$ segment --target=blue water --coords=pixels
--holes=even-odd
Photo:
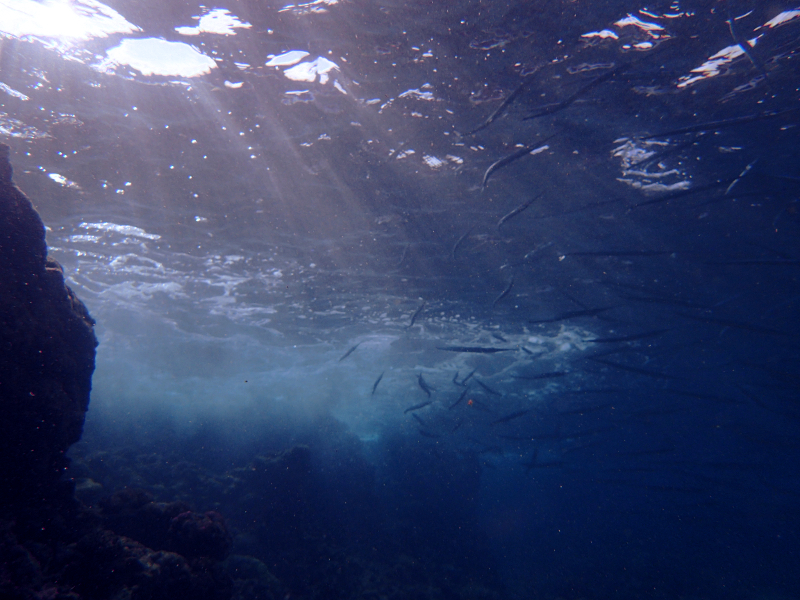
[[[199,510],[219,510],[235,533],[229,566],[240,598],[800,598],[798,339],[799,265],[797,57],[800,9],[788,2],[511,2],[232,2],[211,6],[172,2],[72,3],[65,14],[25,1],[0,6],[0,138],[11,146],[16,183],[30,196],[48,228],[49,251],[96,320],[100,344],[84,438],[71,450],[74,478],[86,504],[125,487],[146,489],[160,501],[186,500]]]

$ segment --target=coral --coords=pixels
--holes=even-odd
[[[230,552],[232,544],[232,537],[222,516],[214,511],[209,511],[201,515],[190,511],[185,511],[172,519],[170,525],[168,533],[169,539],[169,546],[184,556],[191,558],[200,557],[207,557],[217,560],[224,560]]]
[[[227,570],[234,580],[234,598],[243,600],[257,598],[263,600],[280,600],[289,596],[288,592],[283,584],[271,573],[263,562],[252,556],[244,555],[232,555],[226,561]]]
[[[191,511],[188,504],[184,502],[159,503],[153,501],[152,495],[142,489],[125,489],[99,501],[104,526],[118,534],[135,539],[156,550],[165,550],[178,553],[187,558],[209,558],[215,560],[224,560],[231,551],[232,537],[222,516],[213,510],[202,514]]]

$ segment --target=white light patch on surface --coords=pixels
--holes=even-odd
[[[140,28],[132,24],[116,11],[105,5],[94,0],[54,0],[43,2],[32,0],[7,0],[0,3],[0,33],[17,38],[29,37],[58,39],[64,41],[87,41],[94,38],[102,38],[114,34],[128,34],[140,31]]]
[[[431,101],[436,99],[431,91],[432,87],[430,84],[426,83],[419,89],[410,89],[400,94],[397,98],[411,98],[419,100]]]
[[[88,235],[73,235],[68,237],[70,242],[81,242],[96,243],[100,242],[100,238],[98,236]]]
[[[601,31],[589,32],[581,35],[582,38],[595,38],[595,37],[603,39],[609,38],[617,40],[619,37],[615,32],[608,30],[603,30]]]
[[[34,127],[25,125],[22,121],[10,117],[0,111],[0,136],[7,136],[12,138],[25,139],[39,139],[48,137],[47,133],[40,131]]]
[[[112,285],[100,293],[104,296],[130,301],[138,300],[143,301],[151,300],[155,294],[162,294],[174,299],[184,298],[188,297],[183,291],[183,286],[176,282],[154,283],[142,283],[130,281],[125,281],[123,283]],[[128,268],[116,267],[125,272],[130,272]],[[133,274],[140,274],[140,270],[134,270]]]
[[[684,88],[695,83],[700,80],[710,78],[719,75],[722,68],[734,60],[744,55],[744,50],[740,45],[737,44],[727,47],[712,56],[704,63],[690,72],[698,75],[690,76],[684,76],[679,79],[678,88]],[[755,45],[757,38],[748,42],[751,47]]]
[[[618,181],[625,183],[636,189],[640,190],[646,194],[653,194],[680,191],[684,191],[691,188],[691,182],[686,180],[672,184],[652,183],[645,183],[623,178],[618,178]]]
[[[294,4],[286,5],[277,12],[291,12],[297,14],[324,13],[328,11],[327,7],[338,4],[339,0],[315,0],[311,2],[299,4]]]
[[[634,26],[645,31],[651,32],[658,31],[663,31],[665,28],[655,23],[643,21],[629,13],[628,16],[614,23],[618,27]]]
[[[50,179],[62,186],[73,189],[80,189],[80,186],[76,183],[57,173],[49,173],[48,176]]]
[[[644,147],[640,146],[636,141],[625,138],[620,138],[613,143],[623,143],[612,150],[612,156],[620,158],[623,171],[638,163],[642,162],[654,155],[659,147],[666,146],[666,143],[644,142]]]
[[[6,84],[0,81],[0,91],[4,92],[9,95],[13,97],[17,98],[23,101],[28,101],[30,97],[12,88]]]
[[[124,65],[129,66],[144,75],[195,77],[209,73],[216,65],[213,59],[203,54],[195,48],[187,44],[179,42],[172,42],[155,38],[146,38],[142,39],[125,39],[117,46],[107,50],[107,59],[98,67],[102,71],[107,71],[117,65]]]
[[[644,171],[638,170],[624,170],[623,175],[627,177],[639,177],[651,179],[659,179],[675,175],[682,175],[677,169],[672,169],[670,170],[664,171],[656,173],[652,173]]]
[[[639,13],[648,17],[655,18],[675,19],[683,17],[690,17],[695,15],[695,13],[691,11],[686,11],[674,13],[669,13],[657,14],[653,12],[646,9],[639,9]],[[675,10],[677,10],[676,6],[671,7]]]
[[[670,146],[670,142],[655,140],[642,141],[623,138],[614,143],[622,143],[612,150],[612,156],[620,159],[622,175],[616,179],[646,194],[656,194],[690,189],[692,185],[689,175],[677,168],[671,168],[666,164],[660,162],[653,164],[645,162],[659,152]]]
[[[319,83],[325,85],[329,79],[328,73],[333,70],[338,69],[337,65],[331,61],[323,57],[319,57],[311,62],[304,62],[285,70],[284,75],[288,78],[294,81],[299,81],[314,82],[319,75]]]
[[[797,18],[800,17],[800,9],[795,9],[791,10],[782,12],[772,19],[764,24],[762,27],[766,27],[773,28],[777,27]]]
[[[434,156],[430,155],[424,155],[423,160],[429,167],[433,169],[437,169],[445,165],[445,162],[438,158]]]
[[[266,62],[266,66],[273,66],[277,67],[284,66],[290,66],[299,62],[309,55],[307,51],[292,50],[270,58],[270,60]]]
[[[220,8],[216,8],[199,17],[192,17],[198,20],[198,25],[194,27],[176,27],[175,31],[183,35],[198,35],[201,33],[210,33],[222,35],[236,35],[235,28],[251,28],[251,23],[241,21],[226,9]]]
[[[78,227],[85,229],[119,233],[125,235],[137,237],[150,240],[156,240],[161,239],[161,236],[156,234],[150,234],[138,227],[127,225],[120,225],[108,222],[92,223],[82,222]]]

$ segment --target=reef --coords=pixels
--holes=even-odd
[[[9,147],[0,143],[0,598],[12,600],[98,600],[112,598],[151,600],[182,598],[225,600],[233,595],[232,581],[221,565],[231,549],[232,537],[222,516],[216,512],[195,513],[186,502],[155,502],[147,492],[127,489],[100,501],[97,507],[86,506],[75,497],[75,482],[67,473],[70,463],[65,452],[81,438],[89,404],[97,341],[90,312],[65,283],[62,267],[47,255],[44,224],[26,195],[12,181]]]
[[[369,462],[357,437],[321,415],[308,430],[294,434],[289,443],[268,431],[255,442],[234,449],[227,434],[208,425],[184,437],[168,422],[155,415],[140,424],[150,432],[146,441],[134,431],[109,430],[92,423],[84,439],[70,452],[74,462],[70,470],[78,483],[78,495],[85,503],[97,506],[114,529],[151,547],[179,552],[161,514],[177,515],[181,505],[206,506],[225,516],[234,535],[230,554],[223,564],[233,581],[233,599],[277,600],[288,597],[332,600],[354,598],[397,600],[404,598],[496,600],[505,596],[493,561],[488,558],[488,538],[474,525],[480,468],[479,458],[419,446],[399,438],[387,439],[380,465]],[[121,490],[132,482],[143,488],[103,498],[98,490]],[[148,533],[161,532],[155,540],[137,529],[145,522]]]

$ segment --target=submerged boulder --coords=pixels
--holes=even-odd
[[[79,598],[91,600],[105,600],[109,598],[135,600],[170,600],[181,599],[204,600],[228,600],[232,593],[232,582],[219,562],[191,560],[177,553],[150,548],[132,539],[117,535],[107,530],[95,530],[70,548],[72,554],[63,572],[63,579],[74,583],[73,591],[77,593]]]
[[[224,560],[229,554],[232,543],[232,537],[223,517],[215,511],[208,511],[202,514],[192,511],[186,502],[154,502],[152,495],[144,490],[127,488],[99,501],[104,526],[116,533],[136,540],[155,550],[166,550],[178,553],[187,558],[208,558],[219,561]]]
[[[47,257],[44,225],[28,198],[13,184],[8,146],[0,144],[0,457],[0,484],[7,506],[50,498],[59,490],[59,479],[68,462],[64,455],[68,448],[80,438],[89,401],[97,342],[93,330],[94,322],[84,305],[65,283],[60,265]]]

